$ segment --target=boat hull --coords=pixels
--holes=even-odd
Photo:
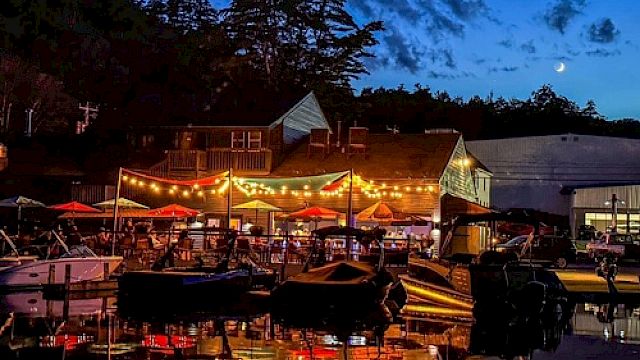
[[[65,284],[65,269],[68,264],[71,269],[70,282],[75,283],[87,281],[97,281],[105,279],[105,264],[108,264],[108,275],[115,271],[123,261],[123,257],[111,256],[113,257],[60,258],[48,260],[40,260],[20,265],[0,269],[0,286],[9,287],[39,287],[49,283],[49,275],[50,267],[53,266],[55,270],[55,274],[53,277],[53,284]]]
[[[232,301],[242,294],[252,289],[258,285],[268,286],[274,282],[275,278],[274,274],[269,271],[259,270],[254,268],[252,276],[249,276],[249,269],[232,270],[222,273],[216,273],[185,271],[135,271],[124,273],[118,280],[118,297],[132,299],[152,299],[156,302],[164,302],[170,303],[182,299],[187,299],[191,303],[210,303]]]

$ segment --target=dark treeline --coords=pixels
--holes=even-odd
[[[427,86],[416,85],[414,89],[366,89],[356,96],[349,81],[367,73],[365,61],[377,44],[375,34],[384,30],[381,21],[358,25],[345,8],[345,0],[233,0],[227,9],[214,9],[208,0],[6,0],[0,8],[0,126],[1,140],[10,142],[24,132],[25,110],[33,109],[33,136],[68,136],[82,116],[77,103],[89,101],[99,106],[98,116],[80,140],[97,150],[125,140],[125,130],[131,126],[150,124],[215,124],[215,115],[259,106],[261,102],[290,98],[312,89],[316,92],[330,121],[368,126],[378,133],[397,126],[401,132],[423,132],[425,128],[452,127],[463,132],[468,139],[559,133],[564,132],[640,137],[640,125],[636,120],[605,121],[592,101],[581,107],[544,85],[526,100],[474,97],[467,101],[451,97],[445,92],[432,93]]]

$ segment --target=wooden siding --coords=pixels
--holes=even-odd
[[[77,201],[89,205],[109,199],[115,197],[115,186],[111,185],[95,185],[75,184],[71,184],[71,200]]]
[[[310,93],[276,122],[284,124],[284,140],[286,145],[294,144],[310,133],[311,129],[316,128],[322,128],[331,129],[316,98],[313,93]]]
[[[464,143],[461,136],[452,154],[449,162],[444,171],[440,181],[442,191],[442,195],[449,194],[473,202],[477,202],[476,190],[469,166],[463,162],[467,158]]]

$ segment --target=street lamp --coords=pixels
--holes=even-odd
[[[619,205],[620,205],[624,206],[625,204],[624,200],[617,198],[616,194],[612,194],[612,196],[610,200],[605,201],[604,205],[609,206],[611,206],[612,217],[611,226],[611,230],[612,234],[617,232],[617,219],[618,209]]]

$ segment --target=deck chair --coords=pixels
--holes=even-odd
[[[322,154],[323,159],[329,154],[330,144],[329,129],[320,128],[316,129],[311,129],[308,147],[307,152],[307,157],[310,158],[315,151],[311,150],[319,149],[318,153]]]
[[[366,160],[368,155],[368,151],[367,147],[368,141],[368,128],[364,127],[350,127],[348,132],[347,155],[348,158],[355,154],[363,154]]]

